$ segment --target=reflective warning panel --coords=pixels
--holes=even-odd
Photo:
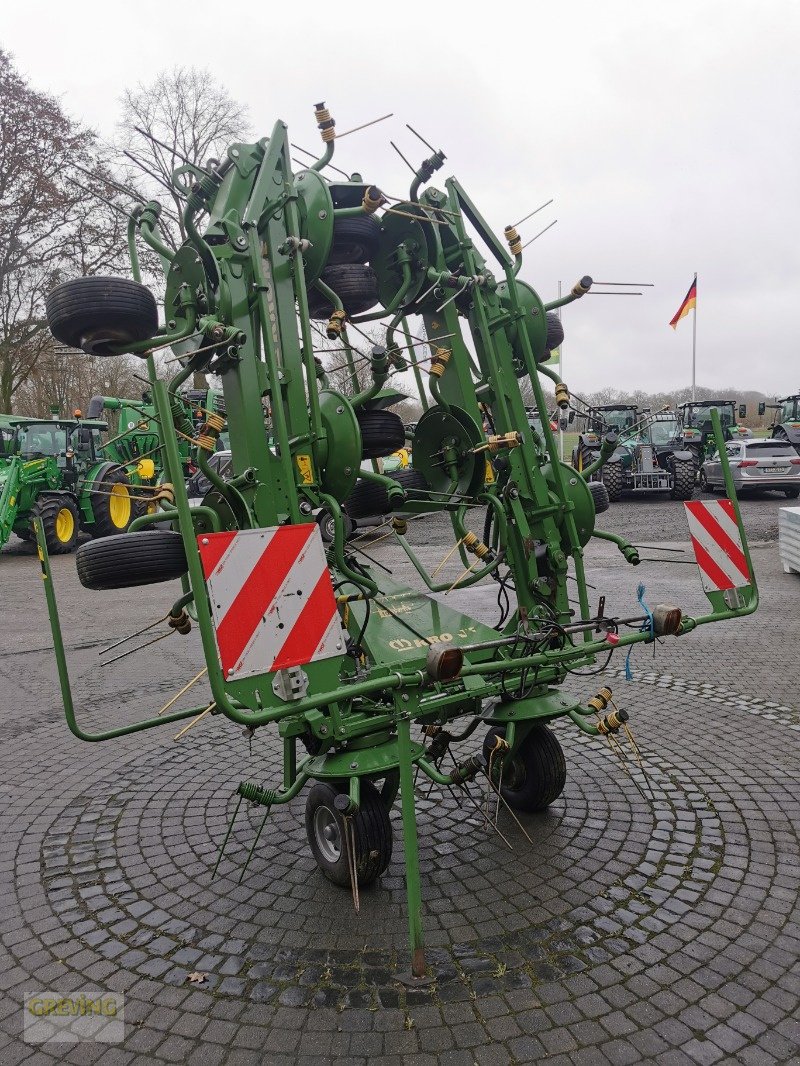
[[[731,499],[709,501],[686,501],[685,505],[690,534],[704,589],[711,592],[743,587],[751,584],[750,573]]]
[[[221,667],[226,678],[247,677],[343,655],[344,637],[319,529],[314,523],[240,531],[202,534],[197,539],[208,591]]]

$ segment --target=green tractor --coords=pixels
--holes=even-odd
[[[591,409],[587,417],[590,429],[581,435],[572,456],[573,466],[591,479],[603,481],[611,503],[620,500],[624,494],[636,495],[668,492],[672,499],[689,500],[694,492],[695,469],[692,455],[683,445],[681,422],[675,413],[665,409],[651,414],[647,409],[639,412],[635,405],[618,404]],[[614,449],[604,464],[599,465],[602,447]],[[599,436],[598,430],[606,431],[602,441]]]
[[[711,411],[714,407],[719,411],[724,439],[729,440],[751,437],[753,432],[737,423],[737,404],[735,400],[711,400],[686,402],[678,405],[683,427],[683,444],[691,453],[697,472],[709,453],[714,449]],[[745,404],[738,404],[738,415],[740,419],[746,417],[747,409]]]
[[[800,393],[781,398],[776,404],[759,403],[758,412],[762,416],[768,408],[774,409],[774,413],[770,436],[774,439],[786,440],[793,444],[796,450],[800,453]]]
[[[132,478],[122,466],[105,455],[100,434],[108,428],[101,420],[75,418],[46,420],[3,414],[0,418],[0,548],[7,542],[12,532],[24,540],[33,540],[32,522],[38,517],[42,522],[48,550],[54,554],[69,553],[75,548],[80,530],[84,530],[96,537],[125,532],[136,512]]]

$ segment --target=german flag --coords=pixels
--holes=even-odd
[[[681,305],[669,324],[674,330],[680,320],[696,307],[697,289],[697,279],[696,275]]]

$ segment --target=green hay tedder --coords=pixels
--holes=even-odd
[[[518,812],[538,811],[556,799],[565,784],[565,757],[548,723],[560,718],[599,738],[622,728],[627,717],[607,689],[577,701],[559,689],[569,672],[605,663],[615,651],[756,610],[757,592],[735,499],[729,518],[747,564],[737,580],[709,592],[710,611],[696,618],[667,603],[627,618],[605,617],[601,603],[593,607],[584,574],[584,552],[594,536],[612,540],[633,564],[640,560],[632,544],[595,528],[595,508],[587,479],[558,458],[541,383],[542,374],[555,379],[557,404],[567,410],[569,391],[545,363],[548,347],[548,311],[581,298],[593,282],[583,277],[566,297],[548,304],[521,278],[522,239],[513,226],[499,239],[457,179],[421,191],[445,160],[436,150],[417,167],[407,199],[389,199],[375,183],[323,177],[336,143],[335,121],[322,103],[315,108],[324,152],[306,171],[293,172],[287,126],[279,121],[268,138],[230,146],[223,161],[177,169],[173,181],[185,199],[186,242],[168,261],[160,327],[154,296],[137,280],[136,233],[163,253],[156,203],[135,211],[128,232],[136,280],[92,278],[66,282],[48,297],[48,318],[56,338],[96,354],[138,353],[147,363],[174,501],[135,521],[130,533],[81,546],[76,562],[83,585],[101,590],[180,578],[184,589],[165,622],[183,633],[196,621],[213,703],[89,733],[76,721],[46,546],[40,528],[39,543],[67,719],[75,735],[94,742],[211,713],[254,731],[273,726],[283,751],[283,780],[240,783],[237,800],[271,808],[290,801],[309,783],[305,824],[314,859],[327,877],[354,890],[382,875],[392,855],[391,805],[400,794],[413,980],[425,978],[414,775],[451,790],[478,779]],[[416,576],[414,587],[401,584],[346,543],[342,506],[361,478],[374,488],[388,533]],[[411,370],[424,410],[413,432],[412,469],[392,475],[362,469],[363,460],[389,455],[405,442],[400,417],[369,405],[393,375]],[[414,515],[447,513],[464,570],[455,582],[430,572],[411,544]],[[208,409],[199,429],[187,422],[178,392],[195,371],[220,376],[226,415]],[[505,593],[510,604],[495,628],[450,605],[440,594],[482,584]],[[353,372],[360,358],[371,370],[367,388],[337,391],[328,383],[316,329],[328,337]],[[212,487],[200,505],[189,506],[175,430],[192,437]],[[233,476],[223,482],[207,464],[227,418]],[[150,351],[169,343],[180,345],[181,361],[170,381],[157,376]],[[382,321],[385,339],[359,355],[362,325]],[[334,541],[323,546],[313,515],[324,507],[333,517]],[[531,428],[519,380],[530,381],[541,428]],[[447,761],[450,745],[475,734],[474,754]],[[174,525],[142,533],[154,521]]]

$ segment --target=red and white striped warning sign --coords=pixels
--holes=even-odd
[[[207,584],[221,666],[226,678],[249,677],[344,654],[343,632],[317,523],[311,523],[241,531],[198,535],[198,545]]]
[[[747,586],[751,583],[750,573],[731,499],[710,501],[687,501],[685,505],[692,544],[701,575],[703,586],[706,591],[720,591]]]

